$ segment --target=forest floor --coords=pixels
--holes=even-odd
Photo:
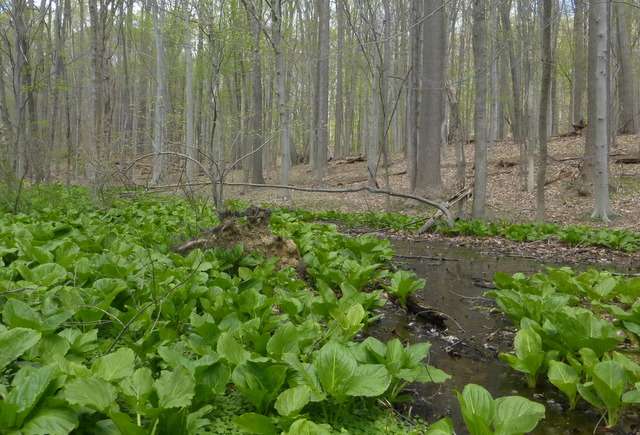
[[[552,138],[549,147],[546,196],[547,206],[546,221],[562,224],[579,224],[598,225],[590,217],[593,205],[592,199],[581,191],[581,181],[579,175],[585,137]],[[533,220],[535,215],[535,194],[522,189],[522,184],[517,163],[519,152],[517,145],[510,140],[491,145],[489,152],[488,215],[490,219],[504,219],[515,222],[525,222]],[[618,158],[631,155],[638,149],[639,136],[618,136],[616,148],[611,151],[610,178],[611,204],[612,211],[610,227],[640,230],[640,164],[623,164],[617,162]],[[284,201],[282,190],[268,189],[246,189],[234,187],[227,189],[227,197],[241,198],[253,203],[279,204],[314,210],[367,211],[385,211],[386,200],[384,196],[361,193],[340,194],[293,192],[291,202]],[[324,187],[337,188],[365,186],[367,182],[366,162],[360,161],[349,163],[343,160],[330,162]],[[391,189],[395,191],[406,192],[408,184],[404,159],[397,155],[389,169]],[[443,186],[456,186],[456,170],[454,148],[447,148],[443,154]],[[313,187],[311,167],[307,164],[293,167],[290,179],[291,185]],[[408,213],[422,213],[423,208],[412,201],[397,200],[391,202],[392,211],[400,211]],[[467,184],[473,183],[473,143],[465,146]],[[266,183],[279,184],[279,174],[274,170],[266,172]],[[452,187],[442,192],[442,200],[456,192]],[[378,182],[383,188],[384,168],[379,168]],[[239,182],[243,175],[237,170],[230,178]]]

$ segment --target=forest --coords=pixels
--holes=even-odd
[[[640,425],[640,1],[599,0],[0,0],[0,435],[115,435],[235,434],[282,435],[382,434],[401,435],[637,434]]]

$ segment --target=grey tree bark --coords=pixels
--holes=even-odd
[[[166,105],[167,91],[165,57],[164,37],[163,33],[164,29],[164,7],[163,0],[155,0],[153,4],[153,29],[156,51],[156,92],[153,129],[154,133],[152,144],[152,148],[154,153],[151,184],[158,184],[164,180],[166,176],[165,162],[166,158],[162,153],[166,151]]]
[[[276,87],[280,134],[280,142],[282,155],[281,166],[281,184],[285,185],[289,185],[289,174],[291,163],[290,140],[290,123],[288,105],[288,92],[286,86],[286,74],[285,55],[283,51],[282,40],[282,24],[283,20],[282,7],[282,0],[276,0],[273,2],[272,15],[272,41],[275,54],[276,72]],[[290,191],[286,190],[285,193],[286,199],[290,199]]]
[[[411,1],[410,41],[410,70],[408,96],[407,123],[408,139],[406,160],[407,158],[407,171],[409,182],[409,191],[414,192],[416,188],[417,162],[418,132],[420,85],[420,80],[422,68],[421,55],[421,33],[422,35],[421,5],[424,3],[420,1]]]
[[[319,28],[318,37],[319,39],[317,89],[316,102],[318,109],[317,129],[316,152],[316,156],[314,168],[314,178],[317,183],[322,183],[327,171],[329,128],[328,124],[329,86],[329,51],[330,35],[329,31],[330,17],[330,0],[318,0],[319,14]]]
[[[541,33],[542,37],[542,79],[540,91],[540,103],[538,131],[539,139],[538,167],[536,197],[536,219],[541,222],[544,221],[545,211],[545,188],[547,164],[547,148],[548,126],[549,110],[548,110],[551,87],[551,78],[553,58],[551,43],[551,21],[553,6],[552,0],[543,0],[543,18],[541,23],[542,29]]]
[[[261,29],[260,17],[262,16],[262,0],[257,0],[254,5],[252,2],[243,1],[247,10],[251,26],[253,37],[253,46],[251,78],[252,88],[251,125],[252,135],[252,157],[251,174],[252,182],[258,184],[264,184],[262,148],[263,142],[263,95],[262,72],[262,60],[260,51]]]
[[[336,79],[335,102],[335,158],[341,158],[345,156],[345,140],[349,140],[345,138],[344,119],[344,70],[343,53],[345,45],[345,21],[344,0],[336,0],[337,41],[336,64]]]
[[[198,160],[198,155],[194,137],[195,132],[194,115],[193,72],[193,49],[191,27],[191,11],[186,7],[185,14],[185,24],[186,28],[185,35],[185,64],[186,62],[185,80],[185,154],[191,158],[186,160],[186,178],[191,183],[196,174],[196,163],[191,159]]]
[[[629,19],[632,15],[631,7],[625,3],[620,3],[616,2],[614,6],[617,40],[617,49],[618,54],[617,58],[619,67],[618,86],[618,95],[620,107],[617,132],[621,134],[636,134],[638,130],[638,108],[636,96],[637,89],[635,83],[637,78],[634,63],[634,59],[629,39]]]
[[[442,188],[441,163],[441,148],[442,140],[441,129],[444,122],[444,114],[442,109],[445,103],[445,73],[446,55],[445,51],[447,38],[444,0],[424,0],[423,42],[422,51],[423,62],[422,83],[421,119],[420,126],[419,145],[417,151],[416,190],[434,193]]]
[[[609,187],[608,174],[609,128],[609,122],[610,72],[609,68],[610,58],[610,24],[611,0],[589,2],[590,25],[589,32],[593,34],[593,39],[590,34],[590,42],[595,44],[594,49],[589,51],[589,68],[593,70],[593,97],[590,101],[589,111],[590,117],[590,125],[594,147],[594,210],[591,217],[609,222]]]
[[[486,9],[484,0],[473,0],[473,42],[474,64],[474,83],[475,87],[474,112],[475,153],[474,158],[475,169],[474,174],[473,201],[472,214],[475,219],[484,219],[486,212],[487,182],[487,130],[486,115],[488,60],[486,56]]]
[[[586,81],[585,73],[586,69],[585,36],[585,0],[575,0],[574,21],[573,27],[574,49],[573,69],[572,92],[572,124],[578,126],[584,124],[585,118],[583,108],[583,97],[585,89]]]

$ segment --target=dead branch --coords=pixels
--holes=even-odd
[[[453,226],[453,216],[446,206],[439,202],[415,195],[408,194],[379,189],[366,186],[350,188],[336,189],[301,187],[272,184],[263,184],[236,182],[224,182],[225,185],[232,186],[243,186],[259,188],[286,189],[296,191],[316,193],[356,193],[365,191],[374,194],[378,194],[407,199],[411,199],[416,201],[439,209],[445,217],[448,224]]]

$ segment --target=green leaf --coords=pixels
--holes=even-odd
[[[42,319],[38,312],[27,304],[20,300],[13,298],[10,299],[4,304],[2,316],[5,324],[11,327],[19,327],[28,328],[36,330],[42,330]]]
[[[473,384],[467,384],[464,388],[462,393],[456,393],[463,418],[468,429],[472,435],[492,435],[491,426],[495,413],[495,403],[490,393],[481,386]]]
[[[151,370],[145,367],[137,369],[132,375],[123,379],[119,384],[122,391],[125,395],[135,398],[137,403],[140,404],[150,395],[153,390],[153,379]]]
[[[316,369],[321,384],[325,391],[336,398],[340,398],[345,396],[351,380],[355,374],[357,369],[357,363],[354,357],[348,350],[338,343],[334,341],[330,341],[323,346],[316,354],[313,364]]]
[[[77,414],[69,409],[59,408],[42,408],[22,427],[21,432],[24,435],[66,435],[72,432],[79,424]]]
[[[249,361],[236,367],[232,374],[232,380],[238,390],[261,412],[266,412],[269,407],[277,397],[285,381],[287,372],[287,367],[280,364],[274,364],[266,362],[256,362]]]
[[[285,435],[331,435],[332,433],[329,426],[325,424],[319,425],[313,422],[306,419],[298,419],[292,424],[288,430]]]
[[[49,385],[55,377],[55,371],[53,367],[48,366],[37,368],[30,366],[25,366],[17,372],[12,382],[14,387],[8,395],[6,401],[17,406],[17,414],[16,423],[19,427],[25,418],[37,404],[45,392]]]
[[[127,414],[119,412],[112,412],[109,416],[119,432],[119,435],[144,435],[148,433],[145,429],[135,424]]]
[[[157,393],[160,408],[177,408],[188,407],[191,403],[195,393],[195,381],[186,368],[179,367],[172,371],[162,371],[159,379],[155,381],[154,385]]]
[[[269,340],[267,344],[267,352],[273,356],[280,356],[285,353],[293,353],[295,354],[299,352],[298,339],[298,332],[295,326],[292,323],[288,322],[278,327],[278,328]]]
[[[65,385],[63,392],[64,399],[70,404],[88,407],[99,411],[104,412],[114,403],[117,395],[116,390],[110,383],[98,378],[78,378]]]
[[[388,388],[391,382],[391,377],[388,371],[384,365],[374,364],[365,364],[358,366],[353,376],[348,383],[346,394],[350,396],[374,397],[382,395]]]
[[[567,397],[569,401],[571,409],[575,409],[577,394],[577,388],[580,381],[580,374],[571,366],[562,362],[556,361],[550,361],[549,364],[548,377],[549,381]]]
[[[36,344],[37,344],[41,337],[40,333],[30,329],[22,328],[15,328],[4,331],[0,331],[0,371],[8,365]]]
[[[527,327],[518,331],[514,339],[515,355],[511,354],[501,354],[500,358],[508,363],[513,369],[527,374],[529,387],[535,387],[537,374],[543,363],[545,358],[545,353],[542,348],[542,340],[539,334],[532,328]]]
[[[519,396],[509,396],[496,399],[495,404],[496,408],[495,415],[495,435],[511,435],[528,433],[534,430],[540,420],[545,419],[545,407],[540,404]]]
[[[454,433],[453,423],[450,418],[444,418],[434,423],[429,426],[425,435],[453,435]]]
[[[254,413],[246,413],[235,418],[234,421],[239,428],[244,432],[262,435],[273,435],[277,434],[276,428],[270,418],[260,414]]]
[[[107,381],[117,381],[131,376],[134,371],[134,365],[135,355],[132,349],[126,348],[121,348],[110,354],[102,356],[95,361],[92,366],[92,370],[95,375]]]
[[[593,386],[598,396],[606,407],[608,416],[607,421],[609,428],[617,424],[622,398],[626,384],[626,379],[625,372],[622,366],[615,361],[610,360],[608,361],[603,361],[595,365],[592,375],[592,380]]]
[[[249,359],[251,355],[244,347],[233,338],[232,334],[228,332],[224,332],[219,336],[217,343],[217,353],[231,363],[231,364],[238,365],[243,363]]]
[[[279,414],[286,417],[295,416],[310,402],[311,394],[311,389],[305,385],[300,385],[283,391],[278,397],[275,403],[275,408]]]
[[[45,264],[42,264],[30,270],[27,274],[29,276],[23,276],[26,280],[44,287],[50,287],[61,282],[66,279],[67,273],[63,266],[55,263],[49,263]],[[20,274],[24,274],[22,270]]]

